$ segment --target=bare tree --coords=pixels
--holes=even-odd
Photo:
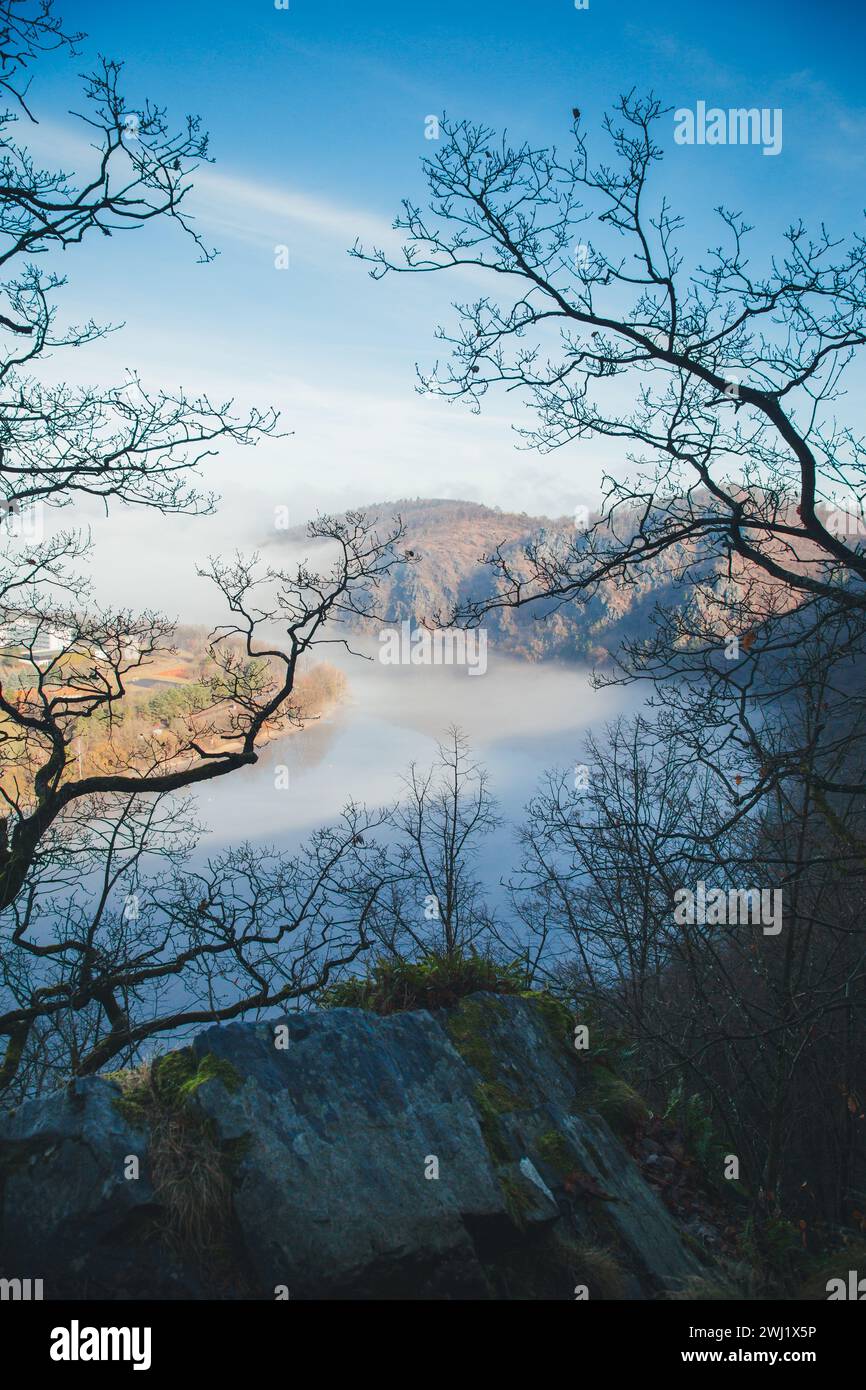
[[[612,726],[604,740],[590,739],[578,779],[552,774],[529,807],[522,834],[523,860],[510,885],[515,910],[531,940],[544,942],[538,973],[574,999],[578,1018],[618,1034],[630,1042],[640,1082],[659,1107],[680,1080],[710,1111],[729,1150],[739,1157],[757,1207],[776,1210],[782,1200],[800,1216],[851,1220],[866,1156],[852,1115],[861,1112],[856,1074],[863,1064],[866,944],[861,921],[863,859],[849,841],[858,816],[848,808],[833,827],[815,813],[809,768],[747,813],[737,806],[736,779],[750,780],[750,763],[740,760],[741,775],[717,766],[707,745],[695,756],[696,735],[668,717],[654,724],[643,717]],[[754,913],[681,921],[675,910],[682,889],[696,893],[698,884],[726,895],[778,890],[779,918],[766,933]],[[788,725],[815,725],[814,699],[787,707]],[[804,730],[793,730],[792,741],[805,745]],[[820,764],[821,748],[814,748],[809,763]]]
[[[67,508],[84,499],[177,512],[207,512],[215,499],[199,489],[195,471],[225,440],[245,446],[276,432],[275,411],[238,414],[232,403],[148,388],[134,373],[110,387],[71,387],[40,369],[45,355],[88,345],[112,329],[94,322],[62,326],[57,307],[66,278],[49,268],[52,257],[96,236],[110,237],[168,220],[190,239],[202,263],[213,258],[186,209],[195,170],[210,154],[197,116],[173,129],[162,107],[124,95],[119,64],[103,59],[85,82],[80,128],[90,142],[81,179],[41,167],[17,135],[19,120],[35,121],[29,71],[47,52],[75,50],[83,36],[67,34],[48,0],[0,0],[0,87],[10,105],[0,113],[0,522],[6,542],[0,565],[0,646],[5,657],[0,692],[0,882],[2,1087],[29,1085],[43,1075],[93,1071],[159,1033],[273,1006],[323,984],[335,960],[346,966],[364,946],[365,921],[379,887],[364,888],[363,814],[353,810],[342,830],[323,831],[304,855],[290,862],[240,849],[213,865],[211,883],[195,882],[181,863],[185,835],[168,796],[256,762],[261,741],[301,717],[293,693],[300,666],[316,644],[342,641],[333,626],[349,615],[370,613],[378,582],[398,557],[399,521],[381,537],[358,512],[312,524],[311,541],[326,541],[333,559],[321,574],[304,562],[293,571],[264,566],[258,557],[211,561],[201,570],[223,593],[229,620],[213,633],[195,712],[129,747],[122,728],[130,681],[172,648],[172,623],[158,614],[114,610],[96,603],[79,565],[89,551],[86,537],[71,529],[36,540],[19,524],[28,508]],[[117,898],[145,870],[154,836],[175,877],[146,883],[134,921],[118,911]],[[83,767],[75,751],[82,730],[96,727],[101,732],[99,765]]]
[[[27,106],[26,98],[29,82],[28,69],[38,54],[64,48],[73,53],[84,36],[80,33],[66,33],[62,22],[54,13],[53,0],[6,0],[0,11],[0,87],[11,101],[31,119],[35,119]]]
[[[214,498],[197,490],[189,475],[220,440],[246,445],[275,430],[276,413],[256,410],[244,418],[235,414],[231,404],[188,398],[181,392],[149,391],[134,373],[108,388],[47,384],[32,373],[45,353],[89,344],[112,330],[91,320],[79,325],[59,326],[57,300],[67,278],[38,264],[98,234],[107,238],[167,219],[191,239],[201,261],[208,262],[216,253],[204,243],[185,207],[196,167],[209,159],[208,140],[198,117],[189,117],[177,131],[170,128],[165,111],[145,99],[133,110],[120,87],[122,65],[103,59],[85,83],[81,130],[88,138],[90,171],[77,183],[61,170],[44,170],[17,136],[18,111],[0,111],[0,355],[0,496],[7,514],[43,501],[62,508],[83,495],[171,512],[208,510]],[[20,104],[24,99],[18,77],[45,48],[78,44],[81,35],[66,36],[49,0],[2,0],[0,7],[0,88]]]
[[[396,956],[431,953],[445,957],[463,954],[482,941],[488,946],[493,920],[474,866],[482,841],[500,823],[485,770],[472,759],[465,735],[453,725],[439,747],[433,765],[425,771],[412,764],[404,781],[404,796],[391,812],[392,840],[389,857],[392,868],[388,895],[378,900],[377,937]]]
[[[866,606],[866,555],[861,544],[865,476],[863,437],[834,414],[844,374],[866,341],[866,241],[860,232],[843,241],[822,226],[811,234],[801,222],[788,228],[781,253],[760,274],[751,268],[748,225],[741,215],[719,208],[722,242],[696,264],[679,247],[684,222],[651,179],[663,153],[656,134],[669,113],[655,98],[628,94],[604,122],[613,160],[593,166],[579,116],[573,120],[571,153],[511,143],[482,126],[444,120],[436,155],[422,161],[431,199],[427,211],[407,200],[396,225],[407,234],[402,260],[356,245],[355,254],[371,263],[374,279],[388,273],[430,274],[470,267],[491,281],[491,294],[457,306],[458,327],[438,334],[452,348],[452,362],[421,381],[425,387],[478,406],[495,384],[524,393],[538,414],[538,426],[521,432],[530,446],[549,451],[598,434],[626,441],[635,472],[630,479],[605,478],[605,502],[598,520],[566,547],[530,546],[527,568],[515,568],[501,550],[491,555],[502,589],[492,604],[519,605],[541,598],[586,598],[606,579],[632,584],[639,567],[663,553],[685,581],[704,573],[708,555],[724,563],[735,557],[793,591],[861,610]],[[852,534],[826,513],[842,504]],[[478,621],[481,610],[468,606],[465,616]]]
[[[113,758],[112,725],[119,717],[128,677],[166,649],[171,627],[158,617],[80,610],[80,601],[62,606],[56,596],[70,593],[79,581],[41,551],[34,562],[36,573],[28,588],[9,582],[17,601],[4,614],[30,630],[18,648],[22,670],[15,691],[0,691],[0,745],[7,759],[0,795],[8,810],[0,840],[0,908],[12,902],[27,878],[40,841],[60,813],[85,798],[104,793],[139,794],[175,791],[218,777],[255,762],[262,735],[294,717],[291,696],[301,660],[317,645],[341,641],[326,624],[370,611],[377,584],[395,562],[400,526],[381,539],[360,513],[350,513],[340,521],[323,518],[309,527],[312,539],[332,541],[338,552],[330,571],[321,575],[302,563],[293,574],[238,557],[233,563],[213,562],[207,572],[224,594],[233,621],[214,633],[211,649],[215,673],[207,682],[212,698],[205,722],[191,719],[185,731],[146,741],[133,758],[122,746]],[[78,775],[72,746],[83,721],[103,720],[109,749],[106,772]],[[48,657],[38,655],[37,643],[47,629],[60,647]]]
[[[6,1039],[0,1069],[0,1095],[9,1103],[59,1084],[70,1075],[84,1075],[132,1061],[157,1040],[176,1041],[193,1027],[263,1013],[304,1001],[327,985],[333,971],[349,967],[372,942],[371,922],[390,871],[375,836],[383,818],[350,804],[334,825],[316,832],[295,856],[248,844],[225,850],[197,870],[188,862],[199,833],[189,801],[165,795],[147,798],[102,793],[59,817],[43,840],[24,889],[0,919],[0,1037]]]
[[[257,569],[254,562],[213,563],[207,572],[222,590],[235,621],[214,637],[213,720],[207,729],[200,720],[187,738],[143,749],[134,767],[122,758],[100,776],[76,777],[69,749],[82,721],[103,721],[109,731],[118,720],[128,677],[170,646],[171,625],[158,615],[109,612],[95,606],[76,564],[88,553],[84,537],[66,530],[41,543],[10,535],[0,569],[0,623],[5,648],[19,659],[13,688],[0,691],[0,736],[5,762],[0,792],[9,814],[0,827],[0,907],[10,904],[26,879],[40,838],[66,806],[94,794],[174,791],[251,763],[263,729],[291,713],[290,698],[299,661],[320,636],[324,622],[363,602],[391,557],[396,531],[380,541],[355,513],[339,524],[324,519],[312,528],[313,539],[330,538],[340,556],[330,574],[319,575],[302,565],[295,575]],[[9,518],[25,506],[66,507],[82,495],[165,511],[206,511],[214,500],[189,481],[191,473],[222,439],[246,445],[275,430],[276,416],[269,410],[238,419],[230,407],[169,392],[149,392],[135,377],[109,390],[47,385],[28,373],[45,351],[88,343],[108,331],[92,323],[57,332],[52,299],[65,280],[38,268],[37,258],[75,246],[95,232],[108,237],[166,217],[190,237],[204,261],[212,257],[185,211],[192,173],[209,152],[197,117],[173,133],[162,110],[145,101],[133,112],[120,90],[120,65],[104,61],[86,83],[84,126],[93,143],[92,174],[79,186],[62,172],[43,171],[15,136],[15,111],[0,112],[0,265],[9,277],[0,286],[8,311],[0,319],[6,343],[0,352],[0,488]],[[49,4],[0,0],[0,57],[7,95],[31,60],[48,47],[70,45]],[[286,625],[285,647],[257,646],[258,632],[275,620]],[[272,590],[272,607],[249,609],[264,584]],[[47,635],[58,648],[47,661],[36,653]],[[233,632],[245,645],[242,659],[227,638]]]

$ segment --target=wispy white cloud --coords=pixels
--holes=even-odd
[[[267,183],[240,177],[210,168],[202,168],[195,174],[195,187],[191,202],[199,216],[220,218],[224,226],[236,233],[248,232],[264,236],[263,219],[267,219],[269,229],[276,224],[290,228],[299,227],[339,241],[346,246],[351,245],[357,237],[380,245],[398,242],[389,221],[365,210],[313,196],[292,188],[279,188]]]
[[[190,212],[244,239],[269,239],[273,223],[292,228],[302,228],[349,246],[357,237],[374,244],[396,246],[400,243],[388,220],[365,209],[312,195],[292,186],[276,186],[270,182],[248,178],[203,163],[194,173],[192,189],[186,200]],[[96,153],[93,142],[73,127],[51,120],[43,120],[26,130],[26,143],[36,157],[53,167],[59,164],[72,174],[84,173],[92,167]]]
[[[820,119],[810,118],[801,122],[802,138],[812,159],[849,170],[854,165],[862,165],[864,158],[864,141],[866,137],[866,107],[846,104],[828,83],[809,69],[802,69],[780,79],[779,90],[798,99],[806,112],[820,112]]]

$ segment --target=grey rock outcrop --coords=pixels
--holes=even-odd
[[[146,1118],[124,1107],[117,1081],[94,1077],[0,1119],[0,1277],[43,1277],[46,1296],[191,1298],[216,1294],[268,1298],[573,1298],[584,1285],[589,1297],[652,1298],[676,1290],[700,1268],[674,1222],[607,1123],[581,1100],[580,1064],[543,1000],[475,994],[453,1010],[377,1016],[354,1008],[293,1015],[272,1022],[210,1028],[196,1037],[184,1063],[193,1079],[179,1101],[195,1115],[190,1143],[210,1143],[225,1159],[231,1194],[230,1227],[220,1261],[196,1258],[164,1239],[164,1195],[154,1177],[156,1141]],[[137,1179],[124,1175],[135,1155],[141,1160]]]
[[[203,1287],[193,1267],[186,1270],[163,1244],[147,1239],[159,1220],[160,1206],[147,1173],[147,1155],[142,1133],[127,1122],[117,1105],[119,1087],[101,1077],[80,1078],[58,1093],[23,1105],[13,1114],[0,1116],[0,1279],[43,1279],[44,1297],[94,1298],[203,1296]],[[139,1159],[141,1174],[137,1181],[125,1177],[131,1157]]]

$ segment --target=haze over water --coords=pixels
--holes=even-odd
[[[546,768],[569,768],[582,760],[585,734],[639,705],[635,689],[592,690],[587,667],[548,662],[530,663],[488,651],[488,668],[484,675],[470,676],[465,668],[382,665],[375,639],[353,639],[353,646],[374,659],[354,658],[336,648],[322,648],[320,654],[346,671],[348,686],[344,700],[323,718],[264,747],[256,765],[203,788],[198,795],[199,814],[209,830],[200,844],[199,857],[246,840],[292,852],[315,828],[334,820],[350,799],[374,807],[391,803],[402,795],[401,781],[413,759],[422,769],[429,766],[450,724],[457,724],[468,737],[474,759],[486,767],[504,824],[485,841],[478,860],[479,873],[490,890],[491,902],[502,902],[499,880],[516,861],[514,834],[526,804]],[[289,769],[289,788],[277,789],[274,775],[281,764]]]

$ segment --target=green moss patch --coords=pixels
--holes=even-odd
[[[450,1012],[443,1023],[455,1048],[466,1063],[471,1067],[489,1084],[498,1081],[500,1068],[497,1063],[493,1042],[497,1012],[494,1000],[473,998],[464,1000]]]
[[[648,1121],[650,1112],[642,1097],[628,1083],[605,1066],[596,1064],[580,1069],[579,1090],[579,1101],[581,1105],[593,1108],[603,1117],[617,1136],[621,1138],[631,1138],[642,1124]]]
[[[229,1093],[235,1093],[243,1084],[241,1076],[230,1063],[209,1053],[199,1059],[191,1049],[184,1049],[161,1056],[137,1069],[105,1073],[106,1078],[119,1085],[121,1093],[114,1104],[128,1122],[138,1127],[148,1126],[156,1109],[175,1109],[183,1106],[192,1098],[199,1087],[209,1080],[219,1080]]]
[[[513,1224],[519,1231],[525,1231],[528,1215],[532,1208],[532,1200],[527,1190],[525,1183],[517,1173],[510,1171],[499,1173],[498,1178],[505,1198],[506,1208]]]
[[[481,1083],[476,1088],[475,1096],[480,1130],[492,1162],[496,1166],[509,1161],[512,1156],[511,1149],[500,1121],[501,1112],[492,1098],[485,1083]]]
[[[502,1016],[495,998],[474,998],[463,1001],[446,1016],[444,1025],[452,1043],[466,1064],[482,1078],[476,1089],[476,1096],[481,1113],[494,1118],[518,1110],[528,1108],[532,1102],[520,1080],[510,1075],[497,1052],[497,1032]]]
[[[575,1160],[574,1155],[563,1135],[557,1131],[552,1130],[540,1135],[534,1144],[539,1157],[561,1177],[565,1177],[575,1166]]]
[[[574,1020],[571,1012],[563,1000],[545,991],[523,991],[521,997],[532,1002],[539,1014],[557,1047],[564,1047],[572,1058],[574,1055]]]
[[[135,1069],[108,1074],[121,1090],[114,1104],[129,1123],[148,1132],[147,1158],[156,1197],[164,1213],[157,1234],[178,1253],[208,1270],[227,1268],[232,1246],[232,1183],[251,1141],[249,1134],[220,1144],[213,1122],[193,1102],[197,1090],[208,1081],[217,1080],[232,1094],[242,1086],[242,1077],[230,1063],[211,1054],[200,1058],[189,1048],[167,1054]]]

